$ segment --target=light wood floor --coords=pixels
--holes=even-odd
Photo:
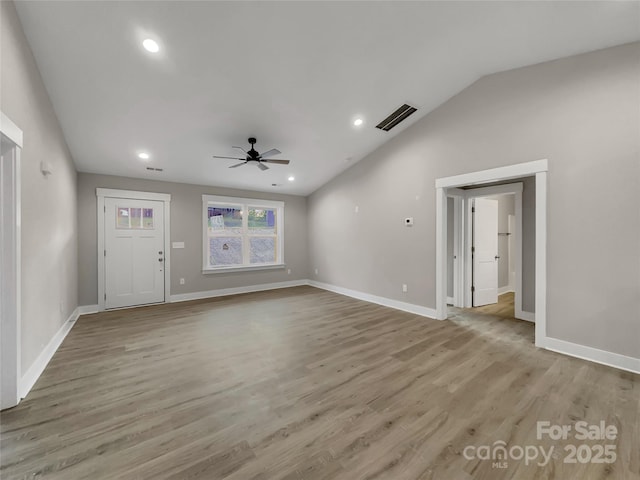
[[[509,292],[498,296],[498,302],[494,304],[466,309],[464,310],[471,313],[482,314],[508,319],[514,319],[515,305],[514,306],[515,296],[513,292]]]
[[[0,415],[1,479],[223,479],[227,480],[488,479],[640,479],[640,376],[534,348],[532,324],[463,310],[453,312],[450,321],[435,321],[309,287],[300,287],[210,300],[117,311],[81,317],[27,398],[17,407]],[[569,424],[582,420],[616,425],[620,433],[615,442],[618,460],[612,464],[563,464],[565,441],[536,440],[536,421]],[[491,461],[464,459],[465,446],[493,445],[498,440],[514,445],[557,446],[557,456],[545,468],[510,459],[507,469],[492,468]]]

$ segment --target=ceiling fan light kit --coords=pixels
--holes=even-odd
[[[236,168],[251,162],[255,162],[255,165],[263,171],[270,168],[264,163],[280,164],[287,165],[291,162],[289,160],[275,159],[271,159],[270,157],[282,154],[278,149],[271,149],[261,154],[255,150],[254,146],[257,142],[256,137],[251,137],[247,139],[251,147],[247,152],[242,147],[236,146],[231,147],[241,150],[245,154],[245,158],[239,157],[217,156],[214,155],[213,158],[240,160],[240,163],[231,166],[228,168]]]

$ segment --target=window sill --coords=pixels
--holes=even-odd
[[[203,275],[228,273],[249,271],[268,270],[284,269],[286,266],[286,264],[271,264],[267,265],[244,266],[232,267],[223,267],[214,269],[202,270]]]

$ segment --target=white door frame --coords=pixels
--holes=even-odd
[[[105,198],[117,198],[141,200],[152,200],[164,202],[164,241],[165,263],[164,267],[165,303],[169,302],[170,296],[170,285],[171,281],[170,272],[170,211],[171,194],[145,192],[100,188],[96,188],[97,202],[97,212],[98,246],[97,250],[98,266],[98,311],[105,311],[105,232],[104,228],[105,210]]]
[[[436,191],[436,318],[443,320],[447,318],[446,288],[447,276],[446,256],[447,234],[447,189],[473,185],[478,185],[536,175],[536,220],[535,303],[535,345],[541,347],[545,347],[547,314],[546,309],[546,268],[547,256],[546,252],[547,232],[547,181],[548,163],[546,159],[535,161],[436,179],[435,183]]]
[[[520,182],[517,183],[479,188],[465,191],[466,195],[465,200],[467,207],[464,223],[470,233],[472,229],[471,225],[471,200],[475,198],[498,195],[511,194],[515,195],[515,224],[514,241],[515,249],[514,256],[516,283],[514,287],[515,293],[514,303],[515,311],[515,318],[531,321],[535,320],[534,314],[522,311],[522,198],[523,184]],[[472,278],[471,273],[471,249],[472,245],[471,236],[470,234],[465,245],[465,273],[464,278],[459,278],[462,284],[461,288],[466,292],[464,306],[468,308],[472,306],[471,293]]]
[[[0,314],[2,325],[0,336],[1,367],[0,378],[0,409],[10,408],[18,404],[20,400],[21,360],[21,162],[20,157],[23,144],[23,132],[4,113],[0,112],[0,134],[14,144],[13,155],[3,158],[0,166],[2,183],[0,187],[0,222],[2,226],[0,234]]]
[[[465,259],[464,246],[464,241],[466,229],[463,221],[464,217],[463,213],[465,194],[464,190],[453,188],[449,188],[446,192],[448,198],[452,198],[454,203],[454,217],[453,234],[454,234],[453,247],[454,260],[453,267],[453,293],[452,304],[456,307],[464,307],[464,285],[462,281],[464,274]]]

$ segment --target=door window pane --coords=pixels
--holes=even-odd
[[[241,265],[243,262],[242,247],[242,237],[212,236],[214,237],[209,237],[209,263],[211,266],[236,265]]]
[[[140,208],[130,208],[129,210],[130,212],[129,217],[130,215],[131,228],[134,229],[140,229],[142,226],[142,209]]]
[[[116,228],[121,229],[126,229],[130,228],[129,208],[116,207]]]
[[[151,208],[147,208],[143,209],[143,217],[142,221],[143,221],[142,227],[145,229],[153,229],[153,209]]]
[[[116,229],[154,229],[153,212],[153,208],[145,208],[123,207],[118,206],[116,209]]]
[[[275,235],[270,237],[250,237],[250,264],[259,264],[276,263],[276,239]]]

